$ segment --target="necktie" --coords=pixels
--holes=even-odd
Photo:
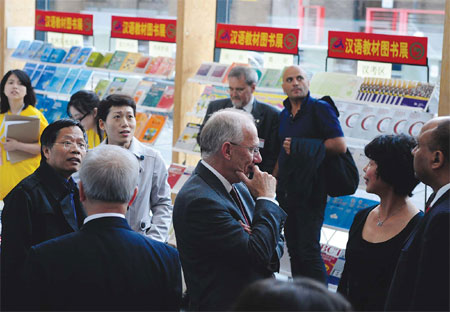
[[[426,213],[430,210],[432,201],[433,201],[436,195],[437,194],[433,192],[430,196],[425,205],[425,213]]]
[[[236,190],[234,186],[232,186],[232,188],[230,192],[230,194],[238,206],[244,218],[245,223],[248,225],[250,225],[250,224],[247,218],[244,207],[239,196],[239,195]]]

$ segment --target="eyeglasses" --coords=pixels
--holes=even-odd
[[[84,143],[77,143],[69,141],[66,141],[62,142],[56,142],[53,144],[58,144],[63,145],[63,148],[68,151],[71,150],[72,147],[75,146],[79,149],[83,151],[86,151],[87,149],[87,145]]]
[[[229,87],[228,90],[229,93],[231,93],[235,92],[239,94],[240,94],[246,89],[244,88],[233,88]]]
[[[258,147],[250,147],[241,145],[233,142],[229,142],[230,144],[244,148],[248,149],[249,151],[255,155],[259,153],[260,148]]]
[[[76,120],[80,122],[91,113],[89,112],[87,113],[86,113],[80,118],[76,118],[71,115],[69,117],[72,119]]]

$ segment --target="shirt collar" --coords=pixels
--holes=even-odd
[[[201,159],[201,163],[215,175],[221,182],[229,194],[230,191],[231,193],[232,187],[232,186],[221,174],[205,161]]]
[[[246,105],[242,107],[243,110],[249,113],[251,113],[251,112],[253,108],[254,99],[254,95],[252,93],[250,100]],[[234,105],[233,103],[233,107],[235,107]]]
[[[444,195],[450,188],[450,183],[448,183],[440,188],[436,193],[436,195],[432,202],[430,203],[430,207],[431,207],[436,203],[438,199]]]
[[[125,219],[125,217],[123,214],[117,213],[98,213],[89,216],[84,219],[84,223],[82,224],[85,224],[90,221],[96,219],[107,217],[119,217]]]

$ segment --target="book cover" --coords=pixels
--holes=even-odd
[[[47,96],[43,94],[37,93],[36,94],[36,103],[35,108],[39,110],[40,112],[44,114],[45,117],[44,111],[45,109],[45,101]]]
[[[181,165],[172,163],[169,167],[168,170],[168,179],[167,181],[171,188],[172,189],[173,189],[175,185],[183,174],[183,173],[186,169],[186,166]]]
[[[166,83],[159,82],[155,82],[151,87],[142,103],[143,106],[152,107],[156,107],[167,85]]]
[[[112,58],[109,64],[108,69],[113,70],[119,70],[123,63],[125,59],[128,54],[128,52],[122,51],[116,51],[112,57]]]
[[[78,91],[84,88],[89,80],[93,71],[91,70],[89,70],[83,69],[79,74],[75,83],[73,86],[73,87],[70,94],[76,93]]]
[[[47,61],[47,62],[54,63],[60,63],[64,58],[66,54],[66,51],[63,49],[55,48],[57,49],[53,49],[52,52],[49,57]]]
[[[144,56],[146,55],[142,56],[141,56],[136,65],[134,72],[139,73],[144,73],[147,66],[150,62],[151,58],[150,56]]]
[[[62,62],[62,63],[67,64],[74,64],[76,59],[77,59],[78,55],[81,50],[81,47],[79,46],[72,46],[66,56]]]
[[[86,47],[81,49],[74,63],[76,65],[84,65],[88,58],[92,50],[92,47]]]
[[[149,119],[150,115],[144,112],[136,112],[135,120],[136,119],[135,137],[139,138],[142,134],[143,136],[142,132],[146,125]]]
[[[174,93],[175,89],[174,86],[170,85],[168,86],[167,86],[162,95],[156,107],[159,108],[169,111],[172,110],[174,103]]]
[[[163,61],[160,64],[158,68],[155,73],[155,75],[162,76],[169,79],[173,77],[175,69],[175,59],[168,57],[164,57]]]
[[[130,96],[133,96],[135,93],[136,88],[137,88],[141,80],[142,79],[138,78],[130,77],[131,78],[127,78],[127,80],[124,85],[121,91],[121,92]]]
[[[89,67],[99,67],[99,66],[103,59],[103,55],[99,52],[92,52],[87,61],[85,65]]]
[[[30,78],[32,86],[35,88],[44,70],[45,66],[45,64],[39,64],[35,70],[33,74]]]
[[[244,66],[248,67],[249,65],[250,64],[242,63],[233,62],[228,68],[226,72],[222,81],[224,84],[228,84],[228,75],[229,73],[232,69],[233,68],[237,66]]]
[[[228,88],[219,86],[206,86],[204,89],[202,94],[196,104],[194,113],[197,117],[202,118],[205,116],[210,101],[227,98],[229,98]]]
[[[285,94],[278,93],[260,92],[259,91],[253,93],[255,97],[258,101],[272,105],[282,110],[284,108],[283,103],[283,102],[286,98]]]
[[[45,47],[45,49],[44,49],[40,59],[41,62],[48,62],[51,54],[53,50],[54,49],[52,45],[44,45]]]
[[[136,104],[137,105],[141,105],[141,104],[145,98],[146,94],[147,94],[151,87],[154,82],[153,81],[143,80],[142,80],[137,87],[134,93],[133,98]]]
[[[127,54],[127,55],[119,69],[120,71],[133,72],[141,56],[141,54],[139,53],[133,53],[131,52]]]
[[[350,137],[356,138],[370,140],[377,135],[375,119],[376,121],[376,107],[367,105],[362,105],[360,112],[358,117],[355,117],[355,124],[351,130]]]
[[[47,88],[48,93],[49,92],[59,92],[67,75],[69,71],[69,67],[57,67],[55,72]]]
[[[353,131],[352,130],[356,125],[357,127],[357,123],[361,114],[361,111],[363,107],[362,105],[347,103],[345,110],[340,116],[339,118],[343,132],[345,137],[351,137]]]
[[[321,244],[321,254],[326,270],[328,276],[327,280],[329,290],[331,285],[335,287],[332,287],[337,289],[342,273],[345,262],[345,250],[337,247],[326,244]]]
[[[282,73],[280,69],[273,69],[270,68],[266,69],[264,74],[259,82],[258,87],[273,88],[275,88],[276,85],[279,80]]]
[[[39,40],[34,40],[30,45],[24,56],[25,58],[29,59],[33,59],[33,58],[43,45],[43,41]]]
[[[24,66],[23,70],[29,77],[33,77],[32,76],[35,70],[36,69],[38,64],[35,63],[31,63],[27,62]]]
[[[47,109],[44,113],[44,115],[49,123],[51,123],[55,121],[63,118],[67,118],[67,109],[68,101],[59,100],[55,100],[48,98],[46,105]]]
[[[113,56],[113,53],[109,52],[106,52],[104,56],[98,67],[101,68],[107,69],[109,66],[111,60]]]
[[[422,111],[410,111],[409,114],[407,121],[406,127],[406,134],[411,135],[409,136],[417,137],[420,133],[420,131],[424,124],[433,118],[433,114]]]
[[[31,42],[27,40],[21,40],[18,45],[17,47],[12,54],[12,57],[20,58],[24,58],[26,55],[27,51],[30,46]]]
[[[38,90],[47,90],[47,88],[50,82],[54,75],[56,70],[56,66],[48,65],[44,68],[44,69],[40,78],[39,79],[38,83],[36,85],[35,89]]]
[[[100,99],[102,99],[106,93],[110,84],[110,81],[106,79],[101,79],[97,84],[97,85],[94,90],[94,91]]]
[[[37,61],[41,61],[42,56],[44,53],[46,51],[51,48],[52,48],[52,45],[53,44],[44,42],[40,49],[38,50],[32,59]]]
[[[214,65],[214,63],[202,63],[200,67],[196,73],[194,77],[195,79],[202,80],[207,80],[208,74],[213,67]]]
[[[184,184],[191,176],[196,167],[193,166],[187,166],[172,188],[172,190],[171,190],[173,194],[177,194],[181,189]]]
[[[199,147],[197,141],[197,137],[199,133],[201,124],[192,123],[188,123],[180,136],[177,140],[174,146],[174,148],[181,150],[194,151],[199,151]]]
[[[67,94],[69,94],[73,87],[81,70],[82,69],[76,68],[71,68],[66,78],[60,91],[60,93]]]
[[[152,144],[155,142],[161,131],[165,123],[166,119],[164,116],[160,115],[152,114],[149,119],[142,132],[142,134],[138,139],[142,142]]]
[[[111,95],[112,94],[121,92],[127,80],[127,78],[121,77],[115,77],[111,83],[107,91],[105,96]]]
[[[160,64],[161,64],[165,57],[159,56],[157,57],[152,58],[150,62],[145,71],[145,74],[155,74],[158,69]]]
[[[229,66],[224,64],[215,63],[213,67],[208,74],[208,75],[207,79],[211,82],[217,82],[215,83],[222,82],[225,78],[226,73],[227,75],[227,70]]]

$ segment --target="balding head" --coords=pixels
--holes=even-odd
[[[292,103],[301,102],[307,95],[309,91],[309,81],[306,72],[301,68],[297,65],[291,65],[293,66],[286,67],[283,72],[283,82],[282,87],[284,91]]]

